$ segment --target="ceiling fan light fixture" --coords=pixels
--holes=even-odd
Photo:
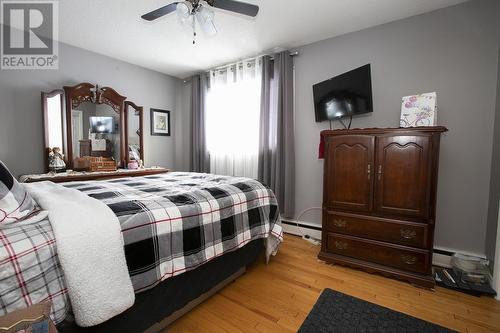
[[[192,19],[192,4],[188,1],[178,2],[176,8],[176,12],[178,20],[181,25],[185,25],[187,24],[191,25]]]
[[[179,2],[174,2],[145,14],[140,17],[148,21],[152,21],[169,14],[175,11],[179,22],[184,27],[189,26],[193,32],[193,44],[195,44],[197,21],[203,32],[208,36],[213,36],[217,34],[217,30],[214,23],[214,12],[211,8],[215,8],[252,17],[256,17],[259,11],[259,6],[238,0],[186,0]]]
[[[205,20],[213,20],[215,15],[214,10],[213,10],[207,5],[201,5],[201,3],[198,10],[198,14]]]
[[[199,25],[200,25],[204,33],[209,36],[213,36],[217,34],[217,30],[214,23],[214,11],[210,9],[210,8],[206,6],[200,5],[199,9],[195,15]]]

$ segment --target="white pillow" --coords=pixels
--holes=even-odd
[[[26,190],[13,176],[4,164],[0,160],[0,226],[20,222],[39,214],[40,210],[31,196]]]

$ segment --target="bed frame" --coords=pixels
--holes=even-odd
[[[212,296],[219,291],[242,275],[246,272],[246,267],[242,267],[242,268],[215,286],[207,292],[201,295],[197,298],[191,301],[182,308],[176,311],[166,318],[147,329],[144,333],[155,333],[160,332],[165,329],[176,320],[178,319]]]
[[[87,328],[78,327],[70,317],[57,326],[60,333],[104,333],[110,332],[151,333],[160,332],[176,320],[207,299],[240,276],[245,272],[247,266],[256,261],[259,257],[263,260],[264,239],[257,239],[239,249],[212,260],[196,269],[168,279],[162,282],[152,289],[136,294],[136,300],[134,306],[119,315],[114,317],[102,324]]]

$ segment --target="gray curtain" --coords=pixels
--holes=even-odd
[[[262,72],[261,114],[260,121],[259,156],[258,176],[260,181],[269,186],[275,193],[279,204],[281,213],[286,217],[294,217],[295,211],[295,166],[293,96],[293,60],[289,52],[285,51],[274,55],[274,61],[268,56],[263,57]]]
[[[192,80],[191,109],[191,138],[192,144],[190,164],[190,168],[192,172],[210,173],[210,159],[206,142],[206,98],[208,87],[208,77],[204,74],[203,74],[193,76]]]

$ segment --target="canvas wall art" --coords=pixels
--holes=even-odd
[[[431,92],[418,95],[405,96],[402,100],[400,123],[400,127],[408,127],[431,126],[437,125],[437,96],[436,92]]]

